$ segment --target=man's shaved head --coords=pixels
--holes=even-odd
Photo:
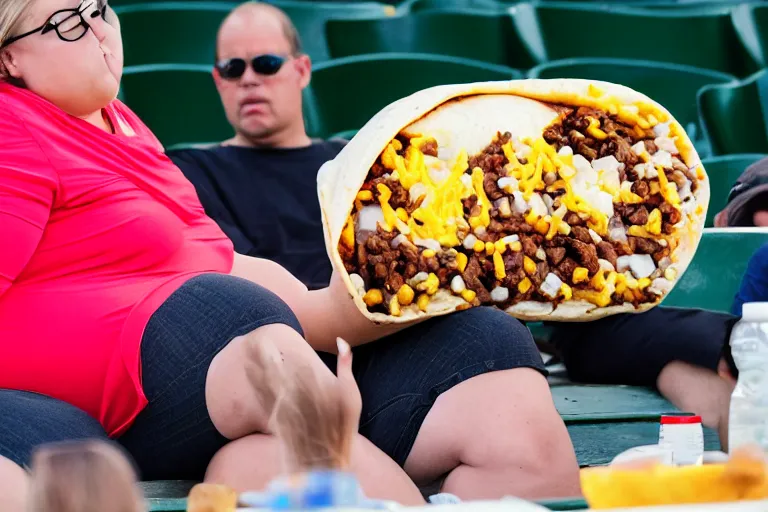
[[[260,18],[263,20],[271,20],[279,23],[283,34],[290,48],[290,53],[295,56],[302,53],[302,47],[300,38],[297,29],[286,13],[273,5],[262,2],[252,1],[241,4],[229,13],[220,26],[217,37],[216,54],[216,60],[218,60],[220,53],[220,43],[223,33],[233,25],[248,23],[255,18]]]

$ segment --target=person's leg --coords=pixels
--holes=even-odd
[[[543,364],[529,332],[521,323],[502,312],[491,308],[474,308],[431,320],[372,344],[355,349],[355,372],[363,398],[362,433],[404,467],[417,484],[426,485],[447,475],[443,489],[465,499],[492,498],[514,495],[530,498],[580,495],[577,462],[565,425],[555,409],[543,371]]]
[[[142,375],[144,391],[149,403],[120,441],[137,461],[144,479],[177,479],[202,480],[213,456],[230,441],[251,434],[270,433],[271,404],[262,404],[263,394],[254,388],[248,374],[259,366],[256,347],[262,343],[273,343],[283,356],[278,362],[289,372],[310,371],[316,374],[319,386],[333,386],[336,379],[302,337],[299,323],[287,305],[271,292],[248,281],[224,275],[205,275],[191,280],[170,297],[153,316],[146,328],[142,344]],[[280,468],[280,460],[248,451],[248,464],[269,467],[274,475]]]
[[[80,439],[107,439],[107,435],[97,420],[75,407],[60,401],[39,394],[20,391],[0,389],[0,469],[0,501],[3,511],[20,512],[26,510],[29,479],[25,468],[29,466],[33,452],[37,446],[56,442]]]
[[[552,338],[562,352],[564,363],[572,380],[592,384],[618,384],[644,386],[655,388],[679,409],[700,415],[705,426],[718,430],[723,447],[727,442],[727,419],[732,385],[718,376],[717,371],[723,348],[737,319],[731,315],[695,309],[669,308],[658,307],[644,313],[619,315],[587,323],[557,324]]]

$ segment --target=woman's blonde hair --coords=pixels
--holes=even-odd
[[[42,447],[34,453],[31,465],[31,481],[28,512],[141,512],[145,510],[142,496],[137,483],[136,473],[127,458],[117,447],[102,441],[81,441]]]
[[[17,28],[23,17],[27,9],[34,0],[2,0],[0,3],[0,46],[8,39],[12,37],[13,31]]]

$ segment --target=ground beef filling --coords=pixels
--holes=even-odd
[[[359,275],[366,291],[367,302],[370,312],[392,313],[392,301],[405,305],[417,302],[423,310],[421,296],[434,294],[435,286],[462,296],[469,305],[493,304],[505,308],[523,301],[559,303],[582,291],[591,293],[605,272],[618,271],[633,279],[626,264],[627,257],[649,254],[655,267],[644,287],[634,287],[630,293],[616,291],[610,298],[610,304],[655,302],[659,295],[650,292],[647,283],[664,275],[674,240],[668,237],[682,219],[681,208],[670,203],[661,192],[658,177],[642,176],[642,164],[647,161],[636,151],[639,146],[651,157],[659,151],[652,130],[639,130],[596,108],[562,108],[561,120],[544,131],[543,139],[558,151],[566,147],[589,161],[611,156],[619,162],[619,178],[643,202],[627,203],[614,200],[608,235],[599,235],[589,227],[589,215],[568,211],[562,218],[568,229],[554,234],[543,229],[529,218],[530,210],[517,211],[512,208],[514,197],[502,184],[501,178],[508,176],[508,152],[513,135],[501,132],[480,154],[469,156],[467,174],[478,168],[482,170],[482,192],[490,203],[487,224],[471,230],[466,222],[459,229],[459,244],[449,247],[425,243],[378,224],[375,230],[356,231],[353,246],[340,242],[339,249],[347,271]],[[419,208],[425,198],[413,199],[382,155],[371,168],[352,213],[353,218],[365,206],[382,202],[380,184],[390,190],[388,205],[407,219]],[[543,175],[545,190],[537,190],[547,204],[550,214],[562,204],[563,187],[557,187],[558,176],[550,170]],[[662,167],[668,182],[695,190],[696,178],[675,156],[670,167]],[[464,219],[479,218],[483,213],[477,192],[461,199]],[[424,156],[437,157],[437,144],[432,140],[420,140],[418,147]],[[405,156],[410,140],[400,136],[394,143],[396,155]],[[660,222],[659,233],[651,236],[646,230],[656,216]],[[549,281],[571,292],[553,294]],[[515,156],[518,163],[527,164],[523,150]]]

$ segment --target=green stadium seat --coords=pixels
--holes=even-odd
[[[350,57],[321,63],[315,67],[310,85],[305,92],[305,116],[309,133],[317,137],[326,137],[343,131],[359,129],[376,113],[391,102],[425,88],[443,84],[498,80],[508,80],[522,77],[520,72],[507,67],[452,57],[418,54],[381,54],[377,55]]]
[[[763,70],[742,81],[726,84],[705,86],[698,93],[699,114],[706,134],[710,142],[713,155],[744,153],[768,153],[768,132],[765,114],[768,103],[768,71]]]
[[[768,63],[768,6],[763,3],[745,3],[733,9],[732,13],[732,17],[734,24],[738,29],[744,45],[748,48],[755,60],[761,64],[761,67],[765,67]]]
[[[768,242],[768,228],[709,228],[705,231],[693,260],[684,274],[672,291],[662,303],[664,307],[686,307],[729,312],[736,292],[738,288],[750,257],[759,247]]]
[[[422,11],[433,10],[463,10],[467,9],[490,12],[501,12],[506,10],[507,6],[495,0],[412,0],[403,4],[403,8],[407,8],[408,11],[413,13]]]
[[[737,154],[735,155],[728,155],[703,159],[702,163],[707,172],[710,182],[711,193],[709,207],[707,214],[706,227],[712,227],[714,224],[714,217],[718,213],[725,207],[730,189],[746,168],[753,163],[761,159],[768,157],[768,154]]]
[[[146,65],[126,68],[123,76],[120,97],[147,125],[166,147],[181,143],[220,141],[231,137],[234,133],[227,121],[208,66],[184,65]]]
[[[121,20],[126,65],[181,63],[188,64],[213,64],[217,32],[220,24],[229,12],[237,6],[237,2],[195,1],[157,2],[137,3],[115,8]],[[354,18],[394,15],[394,7],[376,2],[343,3],[325,2],[308,2],[297,0],[282,0],[268,2],[284,10],[296,26],[302,40],[304,51],[315,61],[328,59],[324,30],[325,19],[333,18]]]
[[[647,9],[620,6],[546,2],[538,4],[520,4],[511,9],[518,31],[528,43],[539,62],[576,57],[608,57],[652,60],[694,66],[744,76],[759,68],[742,44],[727,7],[702,11],[677,11],[673,9]],[[608,30],[617,37],[606,38],[602,33]]]
[[[649,96],[669,110],[683,126],[694,141],[702,137],[697,107],[696,98],[698,90],[705,85],[724,83],[734,81],[735,77],[725,73],[675,64],[623,59],[595,58],[579,58],[546,63],[529,70],[530,78],[585,78],[617,83],[630,87]]]
[[[346,20],[331,20],[326,23],[327,40],[330,53],[333,58],[376,53],[397,52],[427,53],[473,59],[522,69],[526,69],[536,64],[514,27],[511,18],[505,13],[482,13],[466,11],[438,11],[421,12],[384,19]]]

